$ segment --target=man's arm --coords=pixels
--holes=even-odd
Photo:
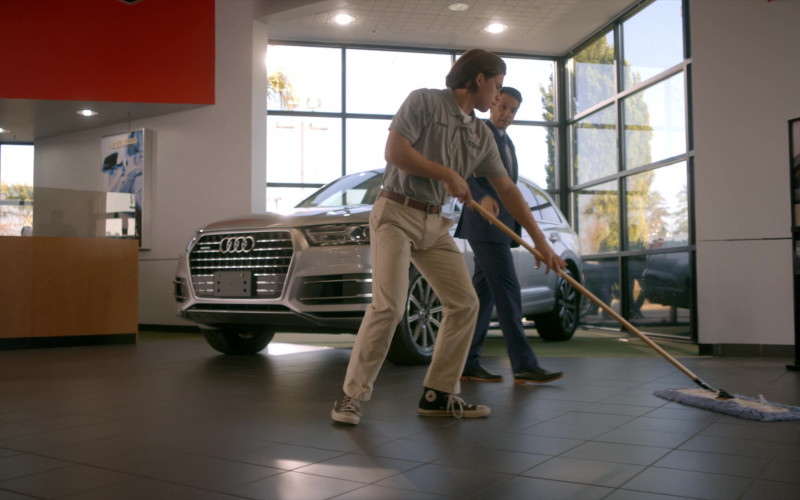
[[[409,174],[438,180],[444,183],[447,193],[463,202],[468,203],[472,198],[467,182],[453,170],[428,159],[412,147],[410,140],[395,130],[390,130],[385,149],[385,158],[387,162]]]
[[[496,178],[489,178],[501,201],[509,212],[526,230],[533,240],[534,246],[544,257],[544,262],[548,269],[566,269],[566,262],[553,251],[531,213],[530,209],[516,185],[508,176]]]

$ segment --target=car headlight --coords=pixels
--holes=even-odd
[[[360,244],[369,244],[369,224],[331,224],[329,225],[317,226],[304,229],[309,242],[313,245],[337,245]]]

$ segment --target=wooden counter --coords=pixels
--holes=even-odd
[[[138,244],[136,240],[92,238],[25,237],[0,237],[0,338],[0,348],[15,348],[98,343],[136,343],[138,330]]]

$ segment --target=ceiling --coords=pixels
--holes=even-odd
[[[564,54],[641,0],[460,0],[470,7],[460,13],[447,8],[454,0],[257,0],[257,16],[267,27],[270,40],[324,42],[463,49],[478,47],[499,52],[542,55],[560,55]],[[0,127],[11,130],[0,135],[0,142],[30,142],[52,136],[127,122],[133,117],[140,119],[182,111],[196,106],[184,104],[102,102],[96,101],[61,101],[0,98]],[[508,25],[508,31],[498,35],[489,34],[482,29],[491,21]],[[332,18],[344,11],[355,18],[354,24],[346,27],[337,25]],[[76,111],[86,108],[98,111],[98,115],[89,118],[78,115]]]

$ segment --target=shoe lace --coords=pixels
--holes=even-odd
[[[455,418],[462,418],[464,413],[464,407],[466,404],[464,400],[458,397],[453,395],[449,395],[448,398],[447,411],[451,411]]]
[[[356,399],[348,396],[344,396],[341,400],[339,407],[340,411],[351,412],[358,413],[359,409],[359,401]]]

